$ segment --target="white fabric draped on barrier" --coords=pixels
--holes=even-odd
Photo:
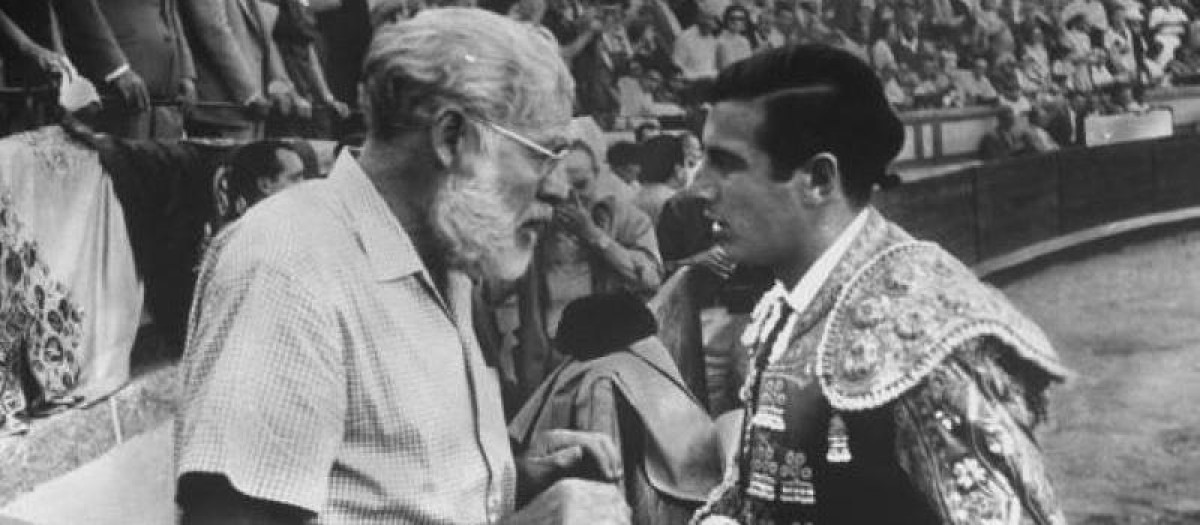
[[[82,341],[76,355],[81,367],[81,378],[75,394],[90,400],[101,398],[120,388],[129,379],[131,350],[139,324],[143,301],[143,286],[137,275],[123,211],[113,189],[112,181],[103,171],[96,152],[71,141],[59,127],[47,127],[35,131],[13,135],[0,140],[0,198],[26,225],[52,278],[66,286],[74,303],[83,309]]]

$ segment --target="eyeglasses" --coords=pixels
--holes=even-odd
[[[469,117],[476,122],[521,145],[538,154],[541,158],[538,168],[539,175],[545,177],[552,173],[557,167],[571,152],[570,146],[561,146],[552,151],[523,135],[491,121],[477,118]]]

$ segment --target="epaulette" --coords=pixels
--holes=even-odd
[[[825,326],[817,350],[816,364],[821,388],[834,409],[849,411],[875,409],[893,400],[918,384],[957,348],[976,337],[996,337],[1019,356],[1061,381],[1069,375],[1043,331],[1021,313],[997,290],[979,280],[970,269],[934,243],[919,241],[899,243],[881,252],[858,269],[839,294]]]

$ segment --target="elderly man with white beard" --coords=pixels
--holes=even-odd
[[[506,433],[496,374],[487,364],[471,328],[473,282],[517,279],[526,269],[540,229],[569,190],[564,182],[551,177],[564,155],[574,84],[553,43],[524,25],[475,9],[438,9],[377,30],[365,62],[363,97],[369,136],[359,158],[339,157],[328,179],[296,185],[254,208],[216,238],[202,263],[182,366],[183,406],[175,427],[177,495],[185,524],[230,523],[626,523],[629,513],[614,483],[622,477],[620,458],[610,440],[592,433],[557,431],[515,459]]]

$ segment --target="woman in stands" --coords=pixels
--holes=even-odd
[[[750,21],[750,15],[747,9],[739,5],[735,4],[730,6],[724,11],[722,30],[718,38],[716,49],[716,66],[719,71],[734,63],[752,55],[757,39],[754,34]]]

